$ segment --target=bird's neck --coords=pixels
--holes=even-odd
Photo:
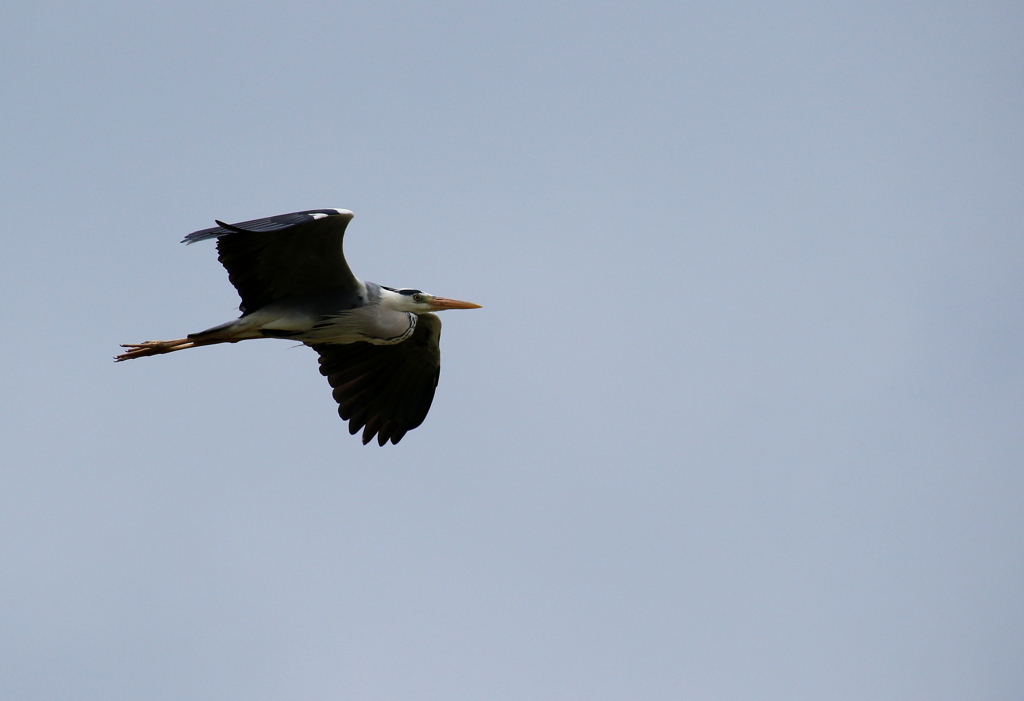
[[[372,322],[372,329],[367,335],[370,342],[377,344],[388,344],[400,342],[411,336],[415,328],[418,316],[401,308],[408,303],[405,296],[371,283],[367,283],[371,303],[376,296],[378,300],[377,305],[369,305],[377,307]]]
[[[378,287],[378,291],[380,302],[380,309],[392,312],[407,312],[411,310],[407,308],[409,303],[406,296],[382,287]]]
[[[381,315],[381,322],[378,331],[381,335],[370,342],[380,345],[386,345],[399,343],[409,338],[415,330],[419,316],[413,313],[392,311]]]

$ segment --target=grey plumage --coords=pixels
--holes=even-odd
[[[120,361],[200,346],[259,338],[291,338],[312,347],[320,356],[321,373],[329,379],[341,418],[348,421],[351,434],[362,430],[364,444],[376,437],[379,444],[398,443],[406,433],[420,425],[428,413],[438,381],[440,369],[440,319],[431,311],[476,308],[480,305],[430,295],[417,290],[387,288],[354,277],[343,254],[343,237],[352,214],[346,210],[322,208],[233,224],[218,222],[218,226],[187,235],[184,244],[216,238],[219,258],[241,298],[242,317],[175,341],[155,341],[122,345],[128,350],[115,358]]]

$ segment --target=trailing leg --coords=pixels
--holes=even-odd
[[[121,344],[121,348],[129,349],[114,358],[116,362],[142,357],[168,353],[189,348],[228,342],[235,342],[240,339],[218,338],[202,339],[190,337],[186,338],[168,341],[148,341],[137,344]]]

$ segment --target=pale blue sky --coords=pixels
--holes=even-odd
[[[0,347],[0,697],[22,700],[379,699],[1016,700],[1024,694],[1024,123],[1024,9],[1015,3],[468,3],[14,2],[0,8],[0,321],[8,339]],[[395,447],[361,446],[340,420],[313,351],[270,339],[113,364],[119,343],[180,336],[233,318],[237,301],[211,245],[180,246],[184,234],[213,224],[323,206],[353,209],[346,250],[357,276],[484,304],[483,310],[444,314],[442,383],[427,421]]]

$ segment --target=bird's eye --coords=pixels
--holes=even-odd
[[[424,298],[425,297],[421,294],[414,294],[412,299],[416,302],[422,302]]]

